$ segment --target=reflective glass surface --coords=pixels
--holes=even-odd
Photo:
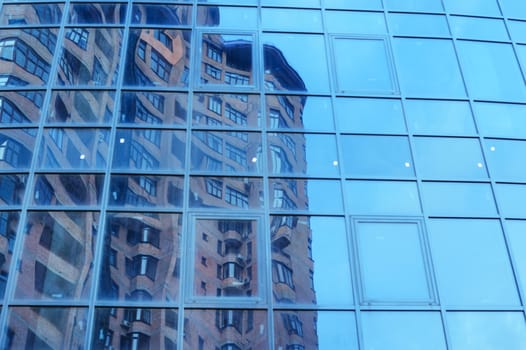
[[[453,35],[460,38],[469,39],[481,39],[499,41],[504,41],[509,40],[507,31],[503,21],[494,19],[486,19],[458,16],[451,16],[450,18],[451,28]]]
[[[509,184],[499,183],[495,185],[495,193],[498,203],[499,208],[503,215],[510,217],[521,218],[526,218],[526,206],[525,202],[521,199],[526,193],[526,185],[522,184]]]
[[[132,24],[139,24],[172,25],[189,25],[191,22],[191,15],[192,7],[186,5],[156,4],[134,4],[132,8]]]
[[[461,134],[466,134],[470,135],[476,132],[472,114],[469,103],[456,101],[413,100],[406,100],[404,104],[407,123],[410,130],[417,134]]]
[[[526,182],[526,167],[522,160],[526,151],[526,142],[522,141],[491,139],[486,139],[484,147],[490,170],[492,177],[500,180],[517,181]]]
[[[255,29],[257,22],[257,8],[241,7],[213,6],[214,7],[204,6],[198,6],[197,25],[207,27],[231,28],[242,29]]]
[[[127,5],[118,3],[72,3],[70,7],[70,12],[68,20],[68,23],[75,24],[122,24],[125,20]]]
[[[183,183],[183,178],[178,176],[144,175],[112,175],[110,185],[109,205],[113,207],[138,208],[153,208],[151,207],[166,208],[181,207],[183,203],[183,195],[182,191]]]
[[[515,262],[515,272],[517,276],[517,282],[524,292],[526,289],[526,256],[522,254],[522,250],[526,242],[526,221],[518,220],[507,220],[504,227],[507,233],[509,247],[510,247],[512,257]]]
[[[379,34],[379,35],[387,33],[387,29],[384,17],[382,13],[367,12],[335,11],[326,11],[327,25],[327,29],[329,33],[342,34],[365,34],[369,35],[374,34]]]
[[[26,25],[59,25],[63,9],[63,4],[59,3],[42,3],[28,4],[19,3],[15,4],[3,4],[0,14],[0,24],[3,25],[15,26]]]
[[[4,170],[25,169],[29,168],[35,143],[36,129],[0,129],[0,169]]]
[[[419,0],[384,0],[385,7],[391,10],[416,11],[424,11],[439,12],[444,11],[440,0],[431,0],[423,2]]]
[[[445,16],[441,15],[424,15],[410,14],[390,13],[388,16],[388,20],[390,24],[392,32],[397,35],[414,35],[423,36],[440,37],[449,36],[448,24]]]
[[[322,23],[320,11],[312,10],[283,9],[271,8],[263,8],[261,13],[262,19],[262,28],[265,29],[289,31],[309,31],[316,32],[322,30]],[[283,0],[278,2],[283,3]]]
[[[261,196],[262,186],[262,180],[258,178],[220,177],[204,177],[192,176],[190,180],[190,192],[189,205],[193,208],[223,208],[234,209],[238,208],[245,209],[249,208],[254,209],[261,208],[263,205]]]
[[[187,118],[188,100],[187,94],[183,93],[165,93],[154,91],[142,91],[140,92],[125,92],[121,94],[121,110],[119,123],[128,124],[140,124],[146,126],[155,126],[177,124],[184,124]]]
[[[65,174],[39,174],[35,176],[32,203],[38,206],[94,206],[100,204],[103,184],[104,180],[104,176],[100,174],[89,174],[85,173],[79,174]]]
[[[444,3],[447,10],[453,13],[468,14],[474,15],[493,16],[499,16],[500,14],[499,6],[496,0],[465,0],[461,2],[453,0],[444,0]]]
[[[502,137],[519,138],[526,138],[526,124],[523,120],[523,116],[526,111],[526,105],[489,103],[474,103],[474,111],[478,127],[481,134],[488,136]],[[494,117],[498,115],[498,119]]]
[[[51,97],[50,108],[46,119],[48,123],[80,124],[95,123],[110,123],[112,119],[115,101],[115,93],[112,91],[90,90],[54,90]]]

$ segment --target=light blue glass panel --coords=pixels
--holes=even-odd
[[[496,19],[476,18],[472,17],[450,16],[450,23],[452,32],[456,37],[468,39],[473,39],[502,41],[509,40],[508,34],[503,21]]]
[[[475,127],[469,103],[468,102],[452,101],[414,100],[406,100],[404,105],[408,127],[413,133],[417,134],[421,133],[425,134],[452,135],[469,135],[477,133]]]
[[[484,103],[476,103],[473,105],[478,128],[480,133],[486,136],[507,137],[526,138],[526,105],[510,104]]]
[[[354,226],[358,255],[358,261],[362,292],[362,302],[366,303],[405,302],[411,303],[430,302],[434,299],[429,288],[432,284],[428,279],[426,261],[422,244],[422,227],[418,221],[398,221],[392,220],[380,221],[355,219]]]
[[[526,76],[526,45],[516,45],[516,51],[520,64],[522,68],[523,75]]]
[[[526,141],[503,140],[497,139],[486,139],[484,142],[484,146],[486,157],[487,157],[491,176],[497,180],[518,181],[522,181],[526,182]]]
[[[341,138],[343,147],[342,154],[346,174],[353,176],[384,176],[407,177],[414,176],[412,161],[407,137],[397,136],[375,136],[353,135],[346,135]]]
[[[439,312],[362,312],[361,316],[363,335],[363,350],[377,350],[381,349],[398,350],[417,350],[421,349],[432,350],[446,350],[446,345]]]
[[[198,6],[197,25],[199,26],[225,28],[254,29],[257,27],[257,9],[249,7],[207,6]],[[213,11],[217,11],[219,12],[216,18],[211,19]]]
[[[342,92],[366,92],[382,94],[393,94],[397,89],[394,77],[391,71],[391,64],[385,40],[381,39],[345,38],[334,38],[333,43],[335,64],[335,68],[338,90]]]
[[[382,9],[382,5],[381,0],[323,0],[326,8],[330,9],[334,8],[339,9]]]
[[[497,212],[490,184],[484,183],[458,183],[436,182],[424,182],[421,186],[421,190],[423,198],[423,204],[427,214],[439,216],[472,216],[476,217],[493,216],[497,215]]]
[[[400,100],[390,99],[341,98],[337,98],[334,104],[337,123],[340,131],[346,132],[369,133],[405,133],[406,130],[402,108]]]
[[[428,226],[431,248],[439,289],[441,302],[446,305],[499,305],[503,306],[520,305],[514,279],[499,220],[443,219],[433,219],[428,222]]]
[[[519,42],[526,43],[526,22],[524,21],[515,21],[511,20],[507,22],[510,33],[511,34],[512,40]],[[526,12],[526,8],[525,6],[525,10]]]
[[[515,272],[516,272],[518,279],[518,283],[521,288],[523,293],[526,292],[526,254],[524,254],[524,247],[526,247],[526,221],[512,220],[506,220],[505,227],[506,233],[507,231],[508,242],[514,261]]]
[[[263,29],[271,30],[298,31],[306,31],[313,32],[322,31],[322,23],[320,11],[316,10],[285,9],[268,8],[263,8],[261,13],[262,19],[262,25]]]
[[[465,96],[465,91],[452,42],[448,40],[425,39],[403,38],[394,38],[395,61],[398,67],[398,74],[402,90],[408,94],[417,96],[450,97],[461,97]]]
[[[326,213],[341,213],[343,209],[341,185],[339,181],[331,180],[319,180],[288,178],[275,178],[269,180],[271,208],[277,210],[293,211],[298,210],[308,210],[313,212]]]
[[[504,16],[513,18],[517,18],[526,19],[526,2],[525,2],[521,0],[500,0],[499,2],[501,6]]]
[[[500,16],[501,14],[496,0],[464,0],[460,1],[456,0],[444,0],[444,4],[447,11],[454,13],[472,15]]]
[[[261,3],[264,6],[284,6],[289,7],[287,6],[294,7],[319,7],[320,5],[319,0],[262,0]]]
[[[429,36],[439,37],[444,36],[448,36],[450,35],[447,21],[445,16],[441,15],[429,15],[411,14],[389,13],[388,18],[390,25],[390,31],[395,35],[406,35]]]
[[[526,101],[526,88],[515,56],[511,44],[506,44],[482,42],[458,41],[457,46],[466,80],[466,83],[471,96],[475,98],[508,101]]]
[[[318,338],[317,344],[312,344],[313,348],[324,349],[350,349],[348,350],[358,349],[355,316],[353,312],[331,311],[317,311],[317,317],[316,330]]]
[[[334,123],[332,115],[332,107],[331,98],[310,96],[306,98],[301,119],[303,122],[303,127],[306,129],[311,129],[319,131],[330,131],[334,130]]]
[[[421,211],[419,197],[417,187],[415,182],[405,181],[346,181],[346,194],[350,204],[349,209],[351,214],[377,214],[406,215],[419,214]]]
[[[504,215],[508,217],[521,218],[526,218],[526,201],[524,200],[526,197],[526,185],[512,184],[495,184],[495,190],[496,196],[500,211]]]
[[[387,33],[387,29],[383,13],[367,12],[337,11],[328,11],[325,13],[326,17],[326,25],[329,33],[364,34],[370,35],[375,34],[383,34]]]
[[[429,0],[425,1],[419,0],[384,0],[385,7],[390,10],[413,11],[421,11],[438,12],[442,12],[443,10],[442,4],[440,0]]]
[[[448,312],[447,317],[448,331],[450,342],[452,349],[469,350],[491,350],[495,349],[518,350],[526,349],[526,328],[523,312]]]
[[[478,139],[460,138],[445,138],[415,137],[413,140],[414,144],[415,160],[419,175],[427,179],[456,179],[487,178],[487,172],[485,168],[483,157]]]

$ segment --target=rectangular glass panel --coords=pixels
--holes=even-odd
[[[151,126],[176,124],[177,125],[186,123],[188,106],[188,96],[184,93],[165,93],[154,91],[145,91],[138,92],[124,92],[121,96],[121,110],[119,123],[126,124],[138,124]]]
[[[260,124],[259,103],[259,96],[255,95],[241,94],[219,94],[195,93],[192,108],[192,124],[195,125],[205,126],[211,128],[236,128],[255,127]],[[212,51],[209,55],[215,55]]]
[[[345,132],[370,133],[405,133],[406,129],[400,100],[392,99],[375,99],[353,98],[337,98],[335,102],[335,113],[339,130]]]
[[[485,152],[488,162],[491,176],[496,179],[499,180],[515,181],[526,182],[526,165],[523,161],[526,153],[526,142],[523,141],[492,139],[484,139],[484,146]]]
[[[35,145],[35,140],[37,129],[20,129],[0,129],[0,169],[5,170],[21,170],[28,169],[30,165]]]
[[[526,105],[489,103],[475,102],[474,105],[474,110],[477,122],[477,125],[481,134],[487,136],[518,138],[526,138],[526,123],[524,123],[524,115],[526,115]]]
[[[213,27],[235,29],[257,29],[257,9],[250,7],[205,6],[198,6],[197,23],[198,26],[209,27]]]
[[[42,105],[44,100],[45,91],[40,91],[0,91],[0,124],[25,124],[38,123],[40,117]],[[9,86],[13,80],[14,76],[8,76],[1,86]]]
[[[448,12],[463,14],[473,15],[496,16],[500,16],[501,14],[496,0],[465,0],[461,1],[451,0],[444,0],[445,7]]]
[[[476,133],[475,127],[469,102],[449,101],[417,100],[406,100],[404,104],[407,123],[410,130],[417,134],[421,133],[426,134],[447,135],[466,134],[471,135]]]
[[[449,16],[452,33],[453,35],[459,38],[469,39],[484,40],[505,41],[509,40],[508,34],[505,26],[503,20],[470,17],[454,16]]]
[[[178,25],[191,25],[192,7],[187,5],[155,4],[134,4],[132,9],[133,13],[132,20],[132,24],[144,24],[167,25],[175,26]]]
[[[388,18],[390,25],[390,31],[396,35],[414,35],[421,36],[442,37],[446,37],[450,35],[446,18],[446,16],[440,15],[403,14],[397,13],[389,13]]]
[[[0,300],[4,299],[10,268],[12,261],[12,255],[19,223],[20,212],[14,211],[0,211],[0,260],[1,264],[0,271]]]
[[[326,8],[343,9],[382,9],[382,5],[381,0],[323,0]]]
[[[126,14],[127,4],[117,3],[72,3],[70,6],[68,23],[75,24],[123,24],[125,20]]]
[[[56,25],[60,24],[63,8],[63,4],[47,3],[26,4],[20,3],[15,4],[4,4],[0,13],[0,24],[3,25],[15,26],[24,25]]]
[[[526,218],[526,203],[524,200],[526,193],[526,185],[522,184],[507,184],[499,183],[495,185],[495,191],[498,204],[500,210],[502,214],[508,217],[519,218]]]
[[[384,0],[385,7],[391,10],[410,11],[435,12],[443,12],[442,1],[438,0],[429,0],[425,1],[417,0]]]
[[[343,34],[367,34],[368,36],[376,34],[387,34],[387,28],[386,23],[382,13],[367,12],[339,11],[326,11],[326,24],[328,33]]]
[[[261,13],[262,19],[262,26],[263,30],[298,31],[317,32],[322,31],[322,22],[320,10],[309,10],[287,9],[267,8],[263,8]]]
[[[115,93],[112,91],[90,90],[54,90],[51,98],[50,107],[46,121],[50,123],[83,124],[90,123],[110,123],[113,117],[115,100]]]
[[[27,174],[4,174],[0,176],[0,206],[7,206],[20,205],[24,196],[25,188],[27,180]]]
[[[257,209],[263,207],[262,190],[262,179],[258,178],[224,177],[204,177],[192,176],[190,180],[190,207],[195,208],[222,208],[231,210],[236,208],[247,209]]]
[[[109,205],[113,207],[138,208],[165,208],[182,207],[183,203],[183,176],[141,175],[113,175],[111,178],[110,188]]]

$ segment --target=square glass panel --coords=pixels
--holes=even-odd
[[[258,178],[226,177],[204,177],[192,176],[190,179],[190,193],[189,204],[191,208],[222,208],[230,210],[238,208],[245,209],[259,209],[263,207],[263,202],[262,193],[263,189],[262,184],[262,179]]]
[[[70,6],[68,23],[73,24],[121,24],[125,23],[127,4],[117,3],[72,3]]]
[[[480,99],[510,101],[526,101],[526,87],[511,44],[465,41],[457,41],[457,48],[462,64],[463,71],[466,79],[466,84],[470,93],[471,97]]]
[[[426,211],[429,215],[446,216],[471,216],[478,217],[493,216],[497,215],[497,211],[491,187],[489,183],[432,182],[423,182],[420,189],[423,197],[423,204]]]
[[[312,304],[324,306],[349,305],[353,303],[353,297],[350,270],[347,238],[344,219],[338,217],[292,216],[271,216],[270,225],[272,256],[272,275],[274,300],[278,303],[289,304]],[[333,287],[337,280],[338,288]]]
[[[526,19],[526,3],[521,1],[513,0],[499,0],[499,3],[501,7],[503,13],[506,17]],[[508,24],[509,26],[509,21]]]
[[[361,319],[363,330],[363,342],[364,349],[384,349],[397,350],[416,349],[443,350],[447,349],[440,313],[436,312],[361,312]]]
[[[63,4],[57,3],[42,3],[28,4],[19,3],[15,4],[3,4],[0,14],[0,24],[4,26],[47,25],[59,25],[61,20],[63,8]]]
[[[505,41],[509,40],[507,31],[503,21],[498,19],[477,18],[473,17],[454,16],[450,16],[449,19],[453,35],[459,38],[479,40]]]
[[[252,7],[215,6],[198,6],[197,23],[198,26],[209,27],[213,27],[233,29],[257,29],[257,9]]]
[[[526,347],[526,327],[523,313],[519,312],[448,312],[447,315],[448,332],[451,345],[456,349],[470,350],[500,348],[519,350]]]
[[[26,129],[18,128],[16,129],[0,129],[0,169],[5,170],[24,170],[29,168],[31,161],[35,144],[35,140],[37,129]]]
[[[140,92],[124,92],[121,96],[121,106],[119,123],[128,124],[137,124],[153,126],[158,125],[169,125],[174,124],[178,125],[186,123],[188,106],[188,95],[184,93],[164,93],[144,90]]]
[[[386,41],[380,38],[376,39],[336,37],[332,41],[334,53],[336,79],[339,91],[347,93],[354,92],[365,92],[383,94],[394,94],[397,90],[397,85],[392,71],[390,54]]]
[[[451,0],[444,0],[445,7],[448,12],[455,13],[471,15],[500,16],[501,15],[497,1],[498,0],[465,0],[461,1]]]
[[[452,41],[448,40],[405,38],[394,38],[394,44],[395,60],[398,67],[398,76],[400,81],[401,89],[407,94],[413,96],[452,97],[465,97],[465,90]]]
[[[419,176],[428,179],[460,179],[487,178],[487,172],[485,168],[484,160],[478,139],[461,138],[423,137],[413,137],[415,160]]]
[[[420,200],[416,184],[416,182],[408,181],[355,181],[346,181],[346,195],[349,200],[350,204],[348,208],[351,214],[365,214],[369,215],[373,214],[384,215],[417,215],[421,213]]]
[[[395,136],[376,136],[354,135],[345,135],[341,137],[343,150],[343,160],[346,174],[350,176],[362,177],[367,176],[398,177],[409,177],[414,176],[414,172],[409,145],[407,137]]]
[[[385,19],[383,13],[367,12],[341,11],[325,11],[327,31],[330,33],[341,34],[365,34],[369,36],[373,34],[377,34],[381,35],[387,33],[387,29]]]
[[[477,122],[477,126],[479,130],[480,134],[487,136],[518,138],[526,138],[526,123],[523,116],[526,115],[526,105],[489,103],[475,102],[473,106]]]
[[[386,220],[370,218],[353,218],[353,225],[357,255],[356,259],[360,270],[361,290],[361,302],[367,304],[398,303],[429,303],[434,301],[432,282],[429,276],[426,247],[422,245],[425,241],[422,222],[417,220]]]
[[[411,35],[437,37],[446,37],[450,35],[446,16],[440,15],[407,14],[395,13],[389,13],[388,18],[390,25],[390,31],[395,35]]]
[[[51,99],[46,122],[51,123],[78,124],[97,123],[102,123],[109,124],[113,118],[115,99],[115,94],[113,91],[91,90],[54,90]]]
[[[15,243],[16,235],[18,229],[19,223],[20,212],[14,211],[0,211],[0,262],[2,262],[0,269],[0,300],[4,300],[4,297],[8,279],[10,267],[12,262],[12,255]]]
[[[517,42],[526,43],[526,22],[524,21],[515,21],[511,20],[507,22],[508,29],[509,29],[512,40],[516,41]],[[526,5],[525,7],[525,18],[526,16]]]
[[[24,197],[25,187],[27,180],[27,174],[5,174],[0,176],[0,206],[8,206],[19,205]]]
[[[93,249],[97,235],[96,228],[99,224],[99,212],[50,212],[29,212],[25,226],[24,244],[15,293],[15,299],[48,300],[86,301],[89,295],[92,279]]]
[[[465,306],[498,305],[503,306],[520,305],[514,278],[500,223],[498,220],[450,219],[431,219],[428,224],[430,243],[439,289],[441,301],[446,305]]]
[[[104,249],[99,281],[98,299],[103,300],[125,301],[130,304],[144,304],[177,300],[178,296],[181,260],[181,214],[175,213],[152,213],[110,212],[107,217]],[[156,191],[155,184],[151,183],[148,187],[150,191]]]
[[[85,173],[79,174],[67,174],[37,174],[35,178],[32,203],[37,206],[94,206],[99,205],[102,194],[102,190],[104,182],[104,174],[89,174]]]
[[[526,185],[522,184],[507,184],[499,183],[495,185],[495,193],[500,211],[504,215],[508,217],[517,218],[526,218],[526,203],[524,199],[526,195]]]
[[[265,6],[270,6],[301,7],[320,7],[319,0],[261,0],[262,5]]]
[[[109,205],[112,207],[138,208],[154,208],[152,207],[165,208],[182,207],[183,203],[183,176],[141,175],[113,175],[111,178],[110,188]]]
[[[526,153],[526,141],[505,140],[497,139],[484,139],[484,145],[485,153],[487,158],[492,178],[499,180],[515,181],[526,182],[526,165],[523,160]]]
[[[318,32],[322,31],[322,23],[321,12],[317,10],[281,9],[275,8],[263,8],[261,13],[262,19],[262,26],[263,30],[284,31],[295,31]],[[280,4],[284,2],[280,0]]]
[[[259,254],[260,228],[259,219],[246,219],[241,216],[236,217],[206,218],[196,218],[194,222],[193,251],[193,257],[190,262],[192,269],[192,295],[198,298],[249,298],[253,297],[260,298],[262,294],[261,281],[259,266],[263,265]]]
[[[474,135],[476,131],[469,102],[451,101],[417,100],[406,100],[404,104],[406,119],[408,124],[408,128],[415,134],[456,135]]]
[[[132,18],[132,24],[144,24],[167,25],[173,26],[182,25],[187,25],[191,24],[192,11],[192,7],[187,5],[157,4],[134,4],[132,10],[133,11]]]

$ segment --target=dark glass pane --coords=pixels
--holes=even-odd
[[[32,201],[34,205],[51,206],[92,206],[100,204],[101,199],[104,176],[100,174],[86,174],[49,174],[45,175],[41,174],[35,176],[35,182]]]
[[[157,207],[161,208],[172,207],[181,207],[183,204],[183,178],[178,176],[142,175],[114,175],[111,177],[109,205],[113,207],[140,208],[150,208]]]
[[[188,98],[187,94],[181,93],[164,93],[144,90],[140,92],[123,92],[121,99],[121,106],[119,123],[128,124],[139,124],[149,126],[178,124],[185,124],[188,111]]]
[[[34,146],[35,148],[35,140],[37,129],[23,129],[0,129],[0,169],[6,170],[10,169],[14,170],[17,169],[21,170],[29,168],[31,162]]]
[[[111,123],[114,114],[115,94],[113,91],[90,90],[56,90],[53,91],[48,112],[47,121],[49,123],[81,124],[90,123]]]
[[[220,177],[201,177],[193,176],[190,180],[190,207],[195,208],[219,208],[232,209],[263,208],[263,200],[261,196],[262,189],[262,180],[258,178]]]
[[[63,4],[45,3],[27,4],[19,3],[17,4],[4,4],[0,13],[0,24],[3,25],[17,26],[28,25],[59,25],[62,17]]]
[[[69,23],[74,24],[120,24],[124,23],[126,15],[127,4],[115,3],[74,3],[70,5]]]

